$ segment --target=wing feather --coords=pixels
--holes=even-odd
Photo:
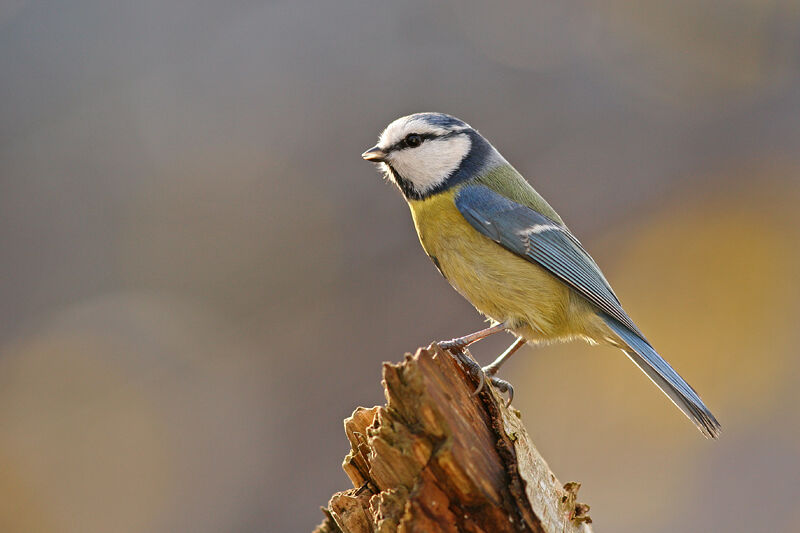
[[[482,185],[467,185],[460,189],[455,198],[456,206],[468,222],[477,230],[510,251],[543,267],[572,287],[586,299],[644,339],[643,335],[622,308],[618,299],[593,259],[566,227],[524,205],[517,203]]]

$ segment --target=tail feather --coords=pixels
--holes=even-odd
[[[706,436],[712,438],[718,438],[722,427],[692,388],[655,350],[648,342],[615,319],[606,315],[602,315],[605,322],[621,339],[629,349],[622,349],[626,354],[670,399],[698,428]]]

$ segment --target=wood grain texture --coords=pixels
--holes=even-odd
[[[383,381],[387,405],[368,409],[360,407],[345,422],[345,432],[352,448],[342,464],[355,488],[334,494],[325,511],[326,518],[315,533],[471,532],[590,533],[588,506],[576,502],[578,483],[562,486],[529,440],[518,411],[507,408],[490,386],[473,398],[476,381],[451,356],[433,344],[426,349],[422,348],[399,364],[383,363]]]

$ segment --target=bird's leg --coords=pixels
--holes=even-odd
[[[510,383],[494,376],[506,360],[523,346],[526,342],[522,337],[518,337],[494,362],[482,369],[482,373],[489,377],[489,381],[501,392],[507,392],[509,396],[506,407],[510,405],[514,395],[514,390]],[[481,379],[479,385],[473,393],[473,395],[477,395],[482,389],[486,379]]]
[[[506,323],[502,322],[494,325],[490,327],[468,335],[458,338],[452,339],[448,341],[444,341],[437,343],[443,350],[457,350],[466,347],[491,335],[506,330]]]
[[[483,367],[483,371],[490,377],[495,375],[503,364],[517,351],[526,343],[525,339],[518,337],[508,348],[489,365]]]

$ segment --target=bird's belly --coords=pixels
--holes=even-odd
[[[458,211],[453,201],[454,193],[443,193],[421,201],[410,202],[412,213],[422,246],[435,262],[449,282],[483,314],[499,322],[507,321],[513,330],[531,341],[564,339],[581,335],[588,304],[567,286],[543,268],[510,252],[473,229]]]

